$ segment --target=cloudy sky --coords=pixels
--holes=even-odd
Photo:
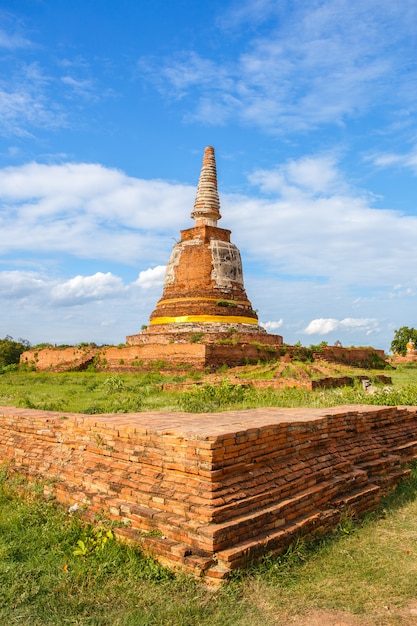
[[[123,343],[126,335],[139,332],[161,295],[165,266],[180,229],[193,226],[190,218],[205,145],[215,146],[223,217],[219,225],[230,230],[243,259],[246,291],[263,324],[290,344],[299,341],[304,345],[340,340],[345,345],[371,345],[388,351],[395,328],[417,325],[417,5],[415,0],[279,0],[120,0],[116,2],[93,0],[0,0],[0,338],[9,335],[35,343]]]

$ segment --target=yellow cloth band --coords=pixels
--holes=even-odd
[[[177,323],[192,322],[199,323],[209,323],[213,322],[218,323],[236,323],[257,325],[259,321],[255,318],[253,318],[234,316],[222,316],[200,315],[189,315],[191,316],[169,317],[159,317],[149,321],[151,325]]]

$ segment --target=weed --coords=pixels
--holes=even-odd
[[[205,334],[204,332],[199,332],[191,334],[190,338],[190,342],[192,343],[196,343],[200,342],[200,341]]]
[[[91,405],[80,412],[89,415],[98,414],[102,414],[106,412],[104,408],[102,406],[98,405]]]
[[[85,557],[99,551],[102,551],[105,547],[108,541],[114,540],[114,535],[112,531],[101,526],[94,527],[90,525],[83,532],[82,538],[78,539],[77,544],[73,551],[73,556],[81,556]]]
[[[123,378],[119,375],[113,375],[108,377],[104,380],[103,385],[108,389],[110,393],[119,392],[125,389],[125,384]]]
[[[216,306],[225,307],[236,307],[237,305],[237,303],[233,301],[221,299],[220,299],[216,301]]]
[[[178,400],[179,405],[184,411],[193,412],[205,412],[216,411],[225,406],[229,406],[243,401],[245,396],[246,390],[242,385],[233,385],[225,378],[220,385],[213,385],[207,384],[197,387],[191,392],[186,392],[181,395]]]

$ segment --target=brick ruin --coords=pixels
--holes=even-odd
[[[20,362],[36,369],[59,371],[84,369],[91,364],[99,370],[124,372],[162,363],[171,367],[180,366],[215,370],[223,365],[232,366],[276,359],[285,354],[302,356],[303,349],[284,345],[282,336],[268,333],[258,322],[257,314],[248,298],[244,286],[242,264],[239,250],[230,240],[231,231],[218,227],[217,222],[221,219],[214,149],[210,146],[205,149],[193,210],[191,214],[195,226],[181,231],[181,240],[174,245],[166,270],[163,293],[150,317],[149,326],[140,333],[127,336],[125,346],[55,348],[51,347],[40,350],[28,350],[21,355]],[[349,365],[370,366],[375,359],[385,360],[384,351],[370,348],[328,347],[323,348],[315,357]]]
[[[162,296],[151,315],[149,327],[141,333],[126,337],[127,344],[140,347],[145,361],[167,359],[167,347],[176,344],[168,356],[170,362],[188,362],[192,354],[198,353],[198,357],[204,366],[217,367],[222,364],[233,365],[244,364],[253,351],[249,347],[254,345],[263,348],[263,358],[276,358],[278,349],[282,346],[282,336],[269,334],[258,323],[258,317],[244,289],[242,264],[239,250],[230,240],[231,231],[218,227],[217,222],[221,219],[214,149],[210,146],[205,149],[192,216],[195,226],[181,231],[181,240],[174,245],[167,267]]]
[[[417,407],[344,406],[325,409],[260,409],[199,415],[163,412],[88,416],[0,406],[0,462],[9,464],[11,470],[48,481],[45,489],[65,505],[85,507],[86,516],[102,513],[125,524],[116,530],[118,537],[136,543],[167,566],[178,567],[215,585],[231,573],[268,553],[279,554],[298,537],[312,537],[332,530],[344,514],[360,515],[374,508],[409,472],[405,465],[417,458]],[[22,355],[21,361],[41,370],[83,369],[91,364],[108,371],[125,371],[161,361],[201,368],[243,364],[247,360],[274,359],[285,349],[287,359],[301,349],[282,345],[282,337],[269,334],[259,326],[257,316],[245,292],[239,251],[230,241],[230,231],[217,227],[220,214],[214,152],[209,146],[205,152],[193,213],[194,226],[181,232],[181,241],[175,245],[167,268],[163,294],[151,316],[147,330],[127,338],[128,346],[31,350]],[[381,350],[328,347],[315,357],[353,364],[386,356]]]
[[[165,565],[178,568],[216,584],[263,555],[283,552],[296,538],[317,536],[332,530],[344,514],[359,515],[375,508],[382,498],[410,473],[405,464],[417,459],[417,407],[354,406],[319,409],[260,409],[200,415],[181,413],[150,413],[97,415],[93,416],[4,407],[0,407],[0,459],[15,471],[46,481],[45,491],[67,506],[86,507],[85,515],[103,514],[124,524],[115,531],[118,537],[139,545]]]

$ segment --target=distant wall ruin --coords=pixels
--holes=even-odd
[[[127,338],[132,340],[132,345],[118,347],[114,346],[94,347],[88,346],[80,347],[32,349],[24,352],[20,358],[20,363],[40,371],[57,371],[82,370],[90,366],[102,371],[138,371],[148,365],[165,363],[169,368],[184,365],[197,369],[210,368],[214,370],[225,364],[232,366],[276,359],[286,355],[288,359],[297,358],[306,358],[307,349],[293,346],[274,345],[277,336],[265,334],[261,337],[262,341],[251,341],[250,334],[246,337],[239,336],[239,344],[233,345],[234,335],[230,334],[226,340],[221,334],[217,344],[215,334],[208,344],[196,331],[195,342],[180,343],[180,334],[170,343],[147,343],[135,344],[135,338],[142,336],[136,335]],[[386,359],[383,351],[370,348],[339,348],[330,346],[313,353],[313,358],[349,365],[372,367]]]

